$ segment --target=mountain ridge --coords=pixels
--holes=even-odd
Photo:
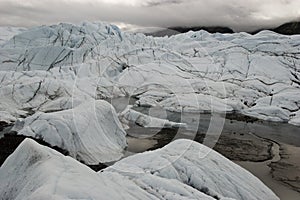
[[[146,35],[149,35],[157,37],[170,36],[188,32],[191,31],[198,31],[202,30],[206,31],[210,33],[219,33],[226,34],[239,33],[240,31],[235,32],[232,28],[224,26],[177,26],[175,27],[171,27],[154,32],[146,33]],[[262,31],[268,30],[277,33],[284,35],[295,35],[300,34],[300,21],[294,21],[292,22],[288,22],[281,25],[277,27],[273,28],[257,29],[259,30],[246,32],[247,33],[254,35]]]

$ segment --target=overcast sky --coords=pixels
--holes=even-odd
[[[78,23],[84,21],[105,21],[117,24],[123,27],[140,26],[160,27],[183,26],[228,26],[238,31],[251,31],[263,27],[272,27],[289,21],[300,20],[300,0],[0,0],[0,25],[5,26],[34,26],[46,24],[55,24],[59,22],[67,22]]]

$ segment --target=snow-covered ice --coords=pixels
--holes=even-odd
[[[75,25],[63,23],[58,25],[37,27],[23,31],[4,43],[0,48],[0,89],[1,99],[0,108],[7,113],[0,115],[3,120],[9,121],[28,115],[28,111],[64,110],[70,108],[70,99],[81,102],[88,98],[99,99],[123,96],[134,96],[138,98],[135,105],[148,106],[159,106],[171,111],[200,112],[238,112],[266,120],[290,122],[297,120],[300,102],[299,36],[284,36],[268,31],[264,31],[255,35],[250,35],[245,33],[227,34],[210,34],[204,31],[190,32],[170,37],[158,38],[149,37],[142,34],[122,33],[116,26],[103,23],[86,23]]]
[[[53,150],[38,144],[32,140],[26,139],[7,160],[0,169],[0,193],[1,199],[28,200],[55,199],[55,200],[80,199],[94,199],[92,200],[105,199],[151,199],[149,194],[137,186],[132,181],[124,179],[120,176],[115,176],[114,179],[104,175],[98,175],[88,167],[80,163],[71,157],[67,157]]]
[[[271,190],[266,187],[261,181],[245,170],[222,156],[218,153],[203,145],[189,140],[176,140],[163,148],[152,152],[147,152],[126,158],[118,162],[114,165],[104,170],[109,171],[118,172],[141,184],[151,184],[150,177],[157,177],[166,179],[177,180],[183,183],[218,199],[232,198],[233,199],[250,199],[273,200],[278,199]]]
[[[300,126],[300,111],[299,111],[295,113],[293,118],[289,121],[289,123],[295,125]]]
[[[0,46],[2,45],[10,39],[15,35],[19,34],[26,30],[26,28],[18,27],[0,27]]]
[[[0,169],[0,196],[4,199],[13,199],[17,200],[30,199],[122,199],[204,199],[211,200],[215,199],[228,200],[250,199],[255,200],[273,200],[280,199],[260,181],[248,172],[207,147],[192,141],[186,140],[178,140],[157,151],[143,153],[127,158],[104,170],[97,173],[70,157],[65,156],[47,147],[42,146],[30,139],[25,139],[12,155],[8,158]]]
[[[113,107],[105,101],[97,100],[99,101],[88,101],[72,109],[53,113],[43,113],[39,112],[25,119],[24,127],[18,131],[18,134],[40,139],[48,143],[52,146],[56,146],[62,149],[67,150],[70,155],[76,159],[92,165],[119,160],[123,155],[123,151],[127,145],[125,137],[126,133],[123,129],[121,124]]]
[[[127,127],[129,126],[129,122],[134,123],[137,125],[147,128],[173,128],[186,127],[186,124],[182,123],[178,123],[163,119],[158,118],[143,114],[132,109],[134,107],[132,106],[128,106],[120,113],[119,114],[119,118],[120,120],[123,124],[123,126]]]

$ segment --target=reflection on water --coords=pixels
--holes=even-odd
[[[263,138],[267,138],[278,142],[300,147],[300,127],[294,126],[286,123],[282,123],[261,121],[249,122],[226,119],[224,115],[218,114],[188,113],[179,113],[166,111],[161,108],[137,107],[136,105],[133,109],[144,114],[176,122],[184,123],[188,124],[186,129],[181,128],[176,130],[164,129],[146,128],[140,127],[134,124],[131,124],[131,128],[127,131],[128,135],[138,138],[143,138],[144,143],[148,137],[149,141],[152,145],[155,134],[160,134],[164,135],[168,134],[173,137],[180,138],[194,139],[199,134],[207,134],[209,127],[218,128],[215,130],[221,130],[220,134],[224,135],[229,134],[245,135],[251,133]],[[117,112],[121,112],[123,110],[129,105],[133,105],[136,99],[132,98],[122,97],[108,101],[116,108]],[[146,147],[150,146],[145,144],[145,151]],[[139,146],[139,152],[142,150]],[[217,136],[219,133],[215,132]]]

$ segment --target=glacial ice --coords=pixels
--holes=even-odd
[[[81,102],[89,98],[99,99],[126,96],[133,96],[138,98],[136,104],[143,106],[159,106],[171,111],[200,112],[238,112],[266,120],[290,122],[297,120],[298,116],[300,95],[299,86],[300,82],[299,73],[299,36],[286,36],[267,31],[254,35],[242,33],[230,34],[210,34],[204,31],[190,32],[170,37],[158,38],[149,37],[142,34],[124,33],[115,26],[103,23],[86,23],[75,25],[63,23],[57,25],[36,27],[22,32],[13,36],[0,47],[0,86],[1,101],[0,106],[6,115],[0,114],[2,120],[11,121],[15,118],[27,116],[29,110],[40,111],[69,109],[70,99]],[[13,116],[6,119],[7,113]]]
[[[30,139],[25,139],[12,155],[8,158],[0,169],[0,196],[4,199],[12,199],[19,200],[28,199],[32,200],[37,199],[150,199],[203,199],[211,200],[216,199],[227,200],[242,199],[265,200],[275,200],[279,198],[259,180],[248,172],[217,153],[201,144],[187,140],[178,140],[159,150],[144,153],[129,157],[104,170],[97,173],[70,157],[61,154],[47,147],[38,144]]]
[[[182,123],[178,123],[174,122],[164,119],[162,119],[143,114],[132,109],[133,106],[128,106],[120,113],[119,114],[119,118],[120,120],[123,124],[124,125],[128,127],[129,126],[129,122],[134,123],[137,125],[147,128],[173,128],[186,127],[186,124]]]
[[[125,137],[126,133],[123,129],[121,124],[113,107],[107,102],[100,100],[96,101],[92,100],[81,104],[73,109],[51,113],[46,113],[38,112],[30,117],[26,118],[24,123],[24,127],[18,131],[18,134],[40,139],[52,145],[68,151],[69,155],[78,160],[82,161],[87,164],[94,165],[118,160],[123,156],[123,152],[127,145]]]
[[[6,29],[0,36],[0,122],[11,124],[24,119],[24,127],[16,127],[20,134],[44,140],[50,144],[67,150],[73,158],[67,157],[27,139],[20,146],[7,160],[0,169],[0,196],[5,198],[20,199],[182,199],[279,199],[254,176],[213,151],[200,144],[185,140],[178,140],[159,150],[136,155],[125,159],[97,174],[74,159],[84,161],[87,165],[120,160],[126,147],[126,134],[112,106],[102,100],[125,96],[136,98],[135,106],[147,106],[157,107],[176,112],[236,112],[266,120],[285,122],[300,126],[300,49],[299,36],[284,36],[266,30],[253,36],[245,33],[227,34],[210,34],[204,31],[190,32],[170,37],[156,38],[141,34],[123,33],[118,27],[104,23],[92,23],[86,22],[79,25],[63,23],[57,25],[36,27],[29,29]],[[120,120],[130,120],[146,127],[179,126],[183,125],[145,115],[128,108],[119,114]]]

